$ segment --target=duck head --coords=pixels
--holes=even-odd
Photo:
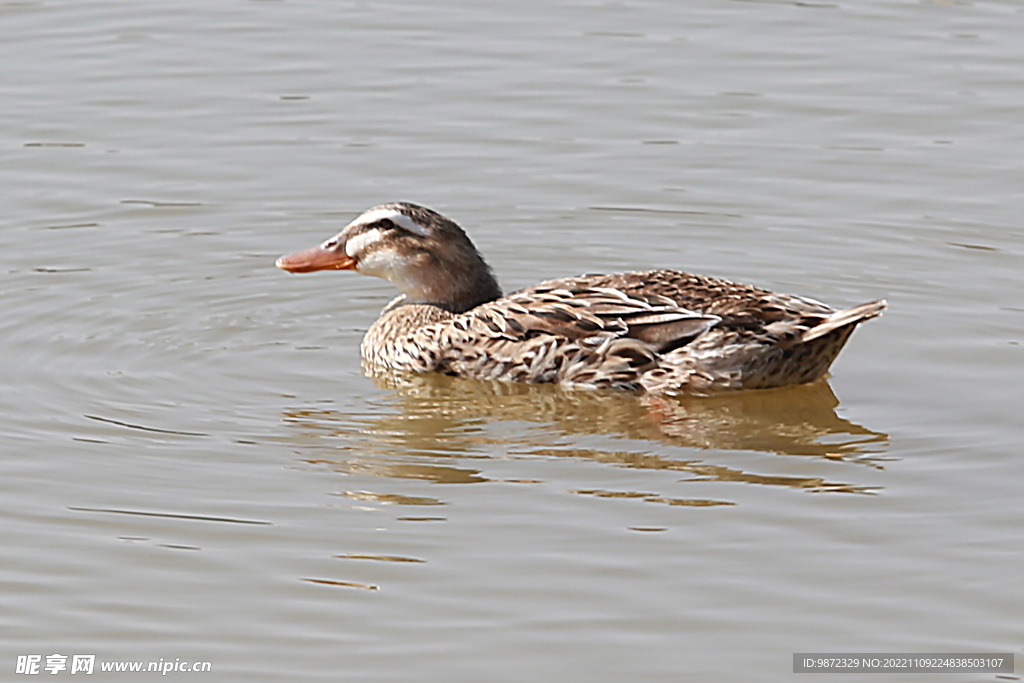
[[[379,205],[367,210],[336,235],[316,247],[281,257],[275,262],[277,267],[296,274],[324,270],[352,270],[388,280],[406,295],[406,303],[433,304],[454,312],[463,312],[480,304],[501,297],[501,292],[493,273],[463,230],[453,221],[427,208],[406,202]]]

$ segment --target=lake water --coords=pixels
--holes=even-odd
[[[136,679],[98,670],[102,661],[210,662],[212,672],[168,677],[224,681],[791,681],[793,652],[1019,652],[1024,646],[1024,471],[1022,413],[1024,126],[1024,10],[1018,2],[915,1],[524,2],[503,6],[452,0],[406,2],[33,0],[0,3],[0,185],[2,390],[0,668],[15,681],[18,655],[68,655],[95,654],[95,681]],[[466,226],[508,291],[554,276],[666,267],[725,277],[846,306],[885,297],[891,308],[856,332],[825,385],[676,401],[425,377],[391,387],[361,375],[357,343],[393,292],[388,283],[343,272],[292,277],[272,267],[276,256],[320,243],[368,206],[397,199],[427,204]],[[931,674],[929,682],[1020,680],[989,674]]]

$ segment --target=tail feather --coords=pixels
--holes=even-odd
[[[809,342],[842,327],[862,322],[878,316],[886,308],[887,304],[885,300],[878,300],[843,310],[834,312],[819,324],[805,331],[801,337],[801,342]]]

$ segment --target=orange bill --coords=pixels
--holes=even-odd
[[[278,258],[275,265],[279,268],[294,273],[302,273],[323,270],[354,270],[356,266],[356,261],[345,253],[344,248],[325,248],[321,245],[316,247],[298,252]]]

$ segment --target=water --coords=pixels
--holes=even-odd
[[[538,3],[501,7],[448,3],[228,3],[24,2],[0,4],[2,229],[3,451],[0,502],[4,547],[0,666],[13,673],[19,655],[92,654],[100,661],[210,661],[210,681],[450,681],[790,679],[792,652],[1020,651],[1023,607],[1020,401],[1024,232],[1019,227],[1022,172],[1020,6],[1003,2],[866,2]],[[386,283],[342,272],[290,277],[272,267],[275,256],[319,243],[368,206],[395,199],[423,202],[465,225],[509,290],[563,274],[668,267],[721,276],[846,306],[885,296],[891,309],[856,332],[825,385],[710,399],[674,401],[430,378],[393,386],[361,376],[357,342],[393,292]]]

